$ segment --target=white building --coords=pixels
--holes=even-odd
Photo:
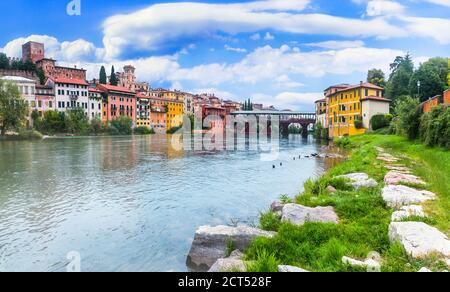
[[[66,111],[79,108],[84,110],[87,117],[89,112],[89,90],[87,82],[85,80],[68,78],[50,78],[47,82],[48,85],[53,85],[55,94],[55,109],[59,112],[66,112]]]
[[[26,102],[29,108],[29,113],[28,122],[31,123],[31,119],[30,117],[32,112],[37,109],[36,92],[36,85],[34,80],[33,80],[18,76],[7,76],[0,78],[3,80],[11,82],[17,85],[19,90],[19,91]]]
[[[89,119],[94,119],[94,118],[102,120],[102,97],[103,99],[102,93],[103,92],[96,88],[89,88],[89,93],[88,110],[87,114]]]
[[[189,115],[194,115],[195,111],[194,106],[194,97],[192,94],[186,93],[184,95],[184,114]]]
[[[372,130],[372,127],[370,123],[373,116],[382,114],[384,115],[390,113],[390,106],[391,100],[385,98],[374,96],[369,96],[361,99],[362,107],[362,115],[363,127]]]

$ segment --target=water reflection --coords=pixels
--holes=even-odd
[[[272,169],[273,162],[260,160],[260,153],[256,151],[177,151],[171,147],[170,137],[156,135],[144,137],[117,137],[53,139],[36,142],[0,142],[0,271],[65,271],[67,252],[76,251],[82,255],[82,271],[186,271],[185,260],[196,228],[201,225],[227,224],[232,221],[247,222],[257,222],[259,212],[268,208],[269,204],[281,194],[295,194],[301,191],[304,180],[321,174],[324,169],[335,162],[331,159],[304,158],[293,161],[293,157],[303,156],[322,151],[322,146],[296,136],[281,142],[279,160],[284,166]]]

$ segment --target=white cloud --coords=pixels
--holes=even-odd
[[[22,57],[22,45],[29,41],[34,41],[44,43],[45,49],[46,57],[62,60],[67,62],[84,61],[94,61],[103,58],[104,53],[104,49],[95,47],[95,45],[85,40],[81,39],[70,41],[59,42],[57,38],[46,35],[32,35],[15,39],[7,43],[3,49],[4,53],[11,57]]]
[[[186,2],[159,4],[128,14],[115,15],[106,19],[103,24],[104,36],[103,40],[107,58],[114,58],[121,55],[124,50],[149,51],[155,51],[177,43],[181,39],[188,39],[205,38],[215,35],[219,32],[232,35],[240,33],[255,33],[262,30],[272,30],[300,34],[331,34],[339,36],[356,37],[370,37],[385,38],[406,36],[407,32],[400,28],[390,24],[383,18],[376,18],[367,20],[339,17],[322,14],[303,14],[298,12],[305,8],[309,1],[297,0],[290,0],[284,1],[274,0],[272,1],[257,1],[240,4],[213,4]]]
[[[245,53],[248,51],[244,48],[238,48],[232,47],[228,45],[226,45],[224,46],[225,50],[239,53]]]
[[[426,37],[435,39],[438,43],[443,44],[450,44],[450,19],[434,18],[408,17],[410,16],[400,16],[399,19],[405,22],[407,28],[411,33],[412,36]]]
[[[180,68],[167,77],[170,80],[184,80],[194,82],[205,85],[216,85],[227,82],[234,83],[242,83],[255,84],[259,82],[271,83],[275,85],[279,84],[283,80],[279,77],[286,74],[288,78],[293,74],[309,77],[322,77],[327,74],[334,74],[343,75],[355,73],[366,73],[369,68],[379,68],[387,72],[389,71],[389,65],[396,56],[404,55],[404,52],[398,50],[371,48],[364,47],[354,48],[347,48],[339,50],[334,50],[303,52],[298,49],[284,45],[279,48],[273,48],[270,46],[266,46],[258,48],[249,54],[239,62],[231,64],[220,64],[216,63],[204,64],[190,68]],[[301,85],[291,83],[292,87]]]
[[[285,91],[287,92],[282,92],[274,96],[269,95],[265,94],[252,94],[252,101],[255,103],[262,103],[266,105],[273,105],[280,109],[302,110],[309,111],[314,108],[314,101],[315,101],[323,97],[323,92],[304,92],[306,93],[299,92],[295,92]]]
[[[268,32],[267,31],[264,37],[264,40],[268,41],[273,40],[276,38],[271,34]]]
[[[287,74],[282,74],[284,75],[281,75],[275,79],[275,85],[280,88],[296,88],[304,86],[304,84],[302,83],[293,81]]]
[[[450,0],[424,0],[427,2],[439,5],[450,7]]]
[[[369,1],[367,6],[366,13],[369,16],[385,16],[383,15],[391,16],[401,14],[405,11],[405,7],[397,2],[393,1],[385,0],[371,0],[373,1]]]
[[[355,41],[339,41],[331,40],[329,41],[328,41],[313,43],[306,44],[307,46],[320,48],[327,49],[336,49],[355,48],[362,47],[366,44],[364,42],[359,40]]]

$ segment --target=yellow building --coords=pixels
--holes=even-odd
[[[370,83],[361,83],[357,85],[351,85],[343,84],[329,87],[325,92],[327,103],[327,117],[330,137],[335,137],[350,136],[364,134],[369,128],[370,119],[373,114],[385,114],[389,113],[389,100],[383,98],[383,88]],[[372,110],[368,109],[363,110],[363,104],[367,107],[376,108],[376,113]],[[369,121],[364,123],[362,121]]]
[[[153,98],[158,98],[164,101],[164,105],[167,109],[166,122],[166,127],[168,131],[173,128],[182,126],[183,121],[184,107],[184,94],[178,91],[167,90],[163,89],[155,89],[150,92],[150,96],[155,97]]]

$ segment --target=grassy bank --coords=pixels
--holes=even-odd
[[[445,268],[444,263],[433,258],[424,259],[420,261],[410,260],[400,245],[390,243],[388,236],[388,229],[393,210],[387,207],[381,196],[384,176],[387,172],[381,161],[376,160],[377,154],[375,146],[382,147],[393,154],[404,158],[402,162],[413,169],[414,173],[425,179],[428,183],[427,188],[439,195],[439,199],[426,205],[429,216],[426,223],[433,225],[448,234],[450,230],[450,187],[448,178],[450,174],[450,152],[438,149],[427,148],[420,144],[415,144],[397,136],[374,135],[365,135],[339,141],[340,146],[351,149],[351,157],[345,162],[332,169],[316,181],[305,182],[305,191],[296,198],[290,199],[296,203],[311,207],[322,206],[333,206],[340,218],[340,224],[308,223],[300,227],[280,222],[276,215],[270,212],[261,215],[261,229],[278,231],[278,235],[272,239],[257,239],[246,252],[246,259],[255,262],[248,267],[248,271],[277,271],[277,264],[293,265],[312,271],[359,271],[342,263],[342,256],[348,256],[364,260],[369,252],[376,251],[383,256],[382,271],[416,271],[425,265],[437,270]],[[378,181],[379,187],[363,189],[357,191],[350,189],[344,180],[334,178],[335,176],[353,172],[365,172]],[[337,193],[331,194],[325,189],[331,185],[337,189]]]

